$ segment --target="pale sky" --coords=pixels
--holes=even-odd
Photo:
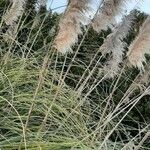
[[[129,11],[134,8],[136,8],[140,9],[140,10],[150,14],[150,0],[127,0],[128,2],[126,5],[126,10]],[[65,8],[66,3],[67,5],[67,0],[48,0],[48,8],[49,6],[52,10],[53,9],[58,12],[63,12]],[[96,9],[97,5],[98,7],[98,2],[101,0],[92,0],[92,5],[93,11],[92,9],[91,13],[94,13]]]

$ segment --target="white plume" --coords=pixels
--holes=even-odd
[[[141,71],[145,71],[144,70],[143,62],[146,62],[145,54],[150,54],[150,17],[149,15],[143,24],[140,30],[139,34],[136,38],[132,43],[129,48],[128,57],[129,61],[131,64],[132,65],[139,68]]]
[[[88,3],[91,1],[89,0],[70,0],[67,8],[65,12],[63,17],[60,19],[59,26],[59,30],[57,35],[54,41],[54,46],[59,52],[63,53],[63,54],[67,52],[71,52],[72,50],[72,46],[76,43],[78,42],[78,35],[82,34],[82,27],[85,23],[86,20],[87,22],[87,17],[85,13],[88,9]]]
[[[8,10],[4,16],[4,23],[5,21],[6,25],[10,26],[14,26],[13,25],[18,19],[22,14],[22,13],[24,9],[24,5],[26,1],[27,0],[12,0],[12,5],[10,9],[11,10]]]
[[[103,29],[107,29],[108,26],[112,26],[110,25],[114,22],[116,15],[117,15],[122,12],[122,7],[125,3],[125,0],[104,0],[103,5],[102,3],[102,7],[100,7],[99,11],[93,20],[93,21],[92,25],[94,30],[98,32],[99,32]]]
[[[44,7],[46,6],[48,0],[38,0],[39,6]]]
[[[125,49],[124,49],[126,45],[124,41],[123,40],[127,35],[128,34],[134,19],[135,13],[134,9],[133,11],[130,12],[130,14],[123,18],[123,20],[114,30],[105,40],[103,44],[100,48],[100,50],[102,53],[102,55],[106,55],[106,53],[108,53],[112,52],[112,56],[111,60],[110,60],[105,68],[111,72],[110,75],[109,73],[110,77],[112,77],[117,74],[120,69],[119,66],[123,59],[123,56]]]

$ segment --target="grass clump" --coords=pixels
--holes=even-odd
[[[5,150],[20,150],[24,149],[33,150],[121,150],[146,150],[150,149],[149,138],[150,124],[149,113],[149,102],[150,84],[149,65],[145,67],[146,71],[142,75],[135,69],[128,69],[127,65],[123,61],[121,71],[112,79],[107,78],[110,72],[104,69],[107,64],[107,57],[111,59],[111,54],[103,58],[98,46],[103,44],[105,38],[111,33],[111,29],[96,34],[90,27],[83,35],[79,35],[79,42],[73,48],[74,52],[71,54],[61,55],[53,49],[52,44],[56,34],[56,29],[60,15],[47,10],[42,7],[42,11],[32,10],[26,8],[24,13],[18,19],[15,25],[15,32],[10,32],[12,29],[5,24],[1,17],[0,46],[0,149]],[[130,33],[124,41],[129,44],[137,33],[139,28],[134,23],[134,29],[131,29]],[[145,15],[138,11],[137,21],[142,24]],[[34,7],[35,2],[29,1],[26,5]],[[0,5],[8,7],[9,2],[5,3],[4,1]],[[0,7],[2,15],[5,12],[4,7]]]

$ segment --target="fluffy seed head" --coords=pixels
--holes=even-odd
[[[85,11],[88,10],[88,2],[89,4],[90,0],[69,0],[69,3],[67,8],[65,12],[63,17],[60,19],[59,26],[59,30],[57,35],[54,41],[54,46],[59,52],[63,53],[63,54],[67,52],[71,52],[72,50],[72,46],[76,43],[78,42],[78,35],[82,34],[82,29],[81,29],[83,25],[84,25],[87,20],[87,18],[85,14]]]
[[[130,12],[130,14],[123,18],[123,20],[114,30],[105,40],[103,44],[100,48],[100,50],[102,53],[102,55],[106,55],[107,53],[111,53],[112,51],[112,56],[110,60],[108,62],[105,68],[110,71],[111,70],[110,76],[113,77],[117,74],[120,69],[120,67],[119,66],[123,59],[123,55],[125,50],[124,48],[126,45],[126,44],[123,40],[127,35],[128,34],[134,19],[135,13],[134,9],[133,11]]]
[[[47,3],[47,0],[40,0],[38,1],[39,5],[40,6],[45,7]]]
[[[143,24],[140,30],[139,34],[136,38],[132,43],[129,48],[128,57],[129,61],[131,64],[132,65],[139,68],[139,70],[144,71],[143,61],[144,62],[146,62],[145,54],[150,54],[150,16],[148,16],[148,17]]]
[[[11,10],[8,10],[4,16],[4,18],[3,18],[5,23],[7,23],[5,24],[9,26],[13,26],[13,25],[18,19],[21,15],[24,9],[24,7],[23,7],[26,1],[27,0],[12,0],[12,5],[10,9]]]
[[[116,15],[120,13],[121,11],[122,13],[122,7],[124,4],[125,0],[104,0],[102,7],[100,7],[100,9],[96,16],[95,17],[92,24],[94,30],[98,32],[100,32],[103,28],[104,30],[107,29],[108,26],[112,26],[111,25],[115,20]]]

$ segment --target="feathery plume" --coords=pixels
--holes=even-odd
[[[47,3],[47,0],[39,0],[38,2],[40,7],[45,7]]]
[[[109,60],[107,66],[105,66],[106,70],[111,70],[111,73],[109,75],[110,77],[114,77],[114,75],[116,75],[120,69],[119,66],[123,59],[124,49],[126,45],[124,41],[123,40],[127,35],[128,34],[132,24],[135,17],[135,11],[134,10],[130,12],[130,14],[123,18],[123,20],[114,30],[105,40],[103,44],[100,48],[100,52],[101,51],[103,56],[107,54],[105,53],[109,53],[112,52],[112,57],[110,61]]]
[[[150,17],[149,15],[143,24],[140,30],[139,34],[129,47],[129,51],[127,55],[129,60],[129,61],[133,66],[138,67],[138,68],[140,71],[144,71],[144,68],[143,63],[146,62],[145,54],[150,54]]]
[[[125,1],[126,0],[104,0],[103,5],[102,3],[102,7],[99,8],[99,11],[93,20],[93,21],[92,25],[94,30],[98,32],[100,32],[103,28],[103,30],[107,29],[108,26],[112,26],[111,25],[115,20],[116,15],[118,15],[122,10],[122,6],[124,5]]]
[[[18,19],[21,15],[23,10],[24,10],[24,7],[23,7],[25,3],[26,0],[12,0],[12,5],[9,11],[8,10],[4,16],[4,23],[5,21],[6,25],[11,26],[13,26],[13,25]]]
[[[61,19],[59,23],[59,30],[57,35],[54,41],[54,46],[59,52],[63,53],[63,54],[67,52],[71,52],[72,50],[72,46],[76,43],[78,42],[78,35],[82,34],[82,27],[85,23],[87,20],[87,16],[86,18],[85,11],[89,10],[88,9],[88,3],[91,1],[89,0],[69,0],[69,3],[67,8],[65,12],[63,17]]]
[[[148,63],[145,67],[145,71],[138,79],[138,81],[140,84],[148,86],[150,83],[150,63]]]
[[[18,25],[17,24],[13,24],[13,26],[11,26],[7,29],[6,33],[3,34],[3,39],[6,41],[4,42],[11,43],[13,39],[14,41],[16,36]]]

